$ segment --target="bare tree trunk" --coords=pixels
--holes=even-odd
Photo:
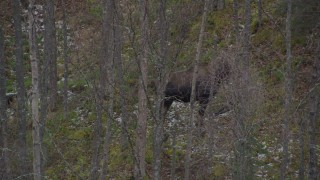
[[[192,79],[192,88],[191,92],[190,101],[191,117],[189,120],[188,124],[187,147],[185,161],[185,174],[184,178],[185,180],[189,180],[190,178],[190,172],[191,156],[192,140],[193,128],[193,124],[195,121],[195,110],[194,106],[196,98],[196,92],[195,90],[196,82],[198,74],[198,65],[200,60],[202,43],[203,39],[204,33],[207,17],[207,15],[209,0],[205,0],[202,18],[200,29],[199,37],[197,45],[196,54],[194,65],[194,69]]]
[[[69,62],[68,51],[67,34],[67,18],[66,5],[65,0],[62,0],[63,19],[63,50],[64,68],[64,93],[63,91],[64,97],[64,118],[66,121],[68,114],[68,66]]]
[[[124,73],[125,73],[123,69],[124,63],[121,56],[123,39],[123,32],[121,20],[121,12],[122,14],[120,7],[115,9],[115,29],[114,33],[115,39],[115,67],[117,70],[117,80],[116,80],[119,84],[120,97],[121,125],[122,130],[121,137],[121,146],[122,152],[128,148],[129,141],[128,136],[127,125],[128,117],[127,106],[126,97],[127,97],[125,89],[125,84]],[[118,6],[117,3],[116,6]]]
[[[7,108],[6,87],[5,66],[4,36],[3,32],[2,25],[0,25],[0,128],[0,143],[1,151],[0,151],[2,158],[1,156],[0,167],[0,179],[12,179],[11,172],[9,159],[8,148],[9,150],[8,144],[7,123],[7,116],[6,112]]]
[[[317,126],[319,118],[320,100],[319,98],[320,94],[320,88],[316,86],[313,92],[311,92],[310,99],[309,123],[309,129],[308,127],[309,133],[309,168],[308,179],[312,180],[316,180],[319,175],[319,167],[317,167],[317,143],[316,138],[319,137],[317,133],[318,131]],[[317,48],[315,58],[314,72],[312,77],[313,79],[313,83],[316,85],[320,78],[320,38],[318,34],[317,41]]]
[[[30,56],[32,75],[32,102],[31,106],[32,110],[33,130],[32,129],[33,145],[33,167],[34,179],[36,180],[40,180],[42,176],[41,173],[41,142],[40,133],[39,110],[39,69],[38,64],[39,64],[37,56],[36,32],[36,29],[33,12],[34,4],[34,0],[29,0],[28,16],[29,24],[29,40],[30,52]]]
[[[172,155],[171,160],[170,180],[174,180],[176,179],[175,175],[176,167],[176,143],[177,129],[178,129],[175,121],[173,125],[172,138],[172,143],[171,148],[172,146],[173,151]],[[176,112],[175,117],[178,122],[180,119],[180,117],[178,113],[177,114]]]
[[[108,62],[112,61],[111,51],[112,51],[111,47],[113,47],[112,34],[111,36],[112,26],[111,26],[113,19],[112,14],[110,6],[110,0],[105,0],[102,2],[103,6],[103,15],[102,40],[102,44],[100,62],[100,80],[98,89],[97,110],[97,118],[94,125],[94,135],[92,147],[93,147],[92,167],[90,179],[94,180],[99,178],[98,170],[100,169],[99,161],[100,161],[99,155],[101,143],[101,129],[102,123],[101,125],[103,111],[104,107],[104,101],[106,94],[106,84],[110,78],[108,78],[109,73],[108,70],[109,70],[108,66]],[[104,148],[108,148],[108,144],[105,143],[103,149],[104,149],[103,158],[103,162],[104,164],[108,163],[108,154]],[[104,178],[104,174],[107,172],[103,168],[101,173],[100,178]],[[111,120],[108,116],[108,123]],[[109,131],[107,126],[106,131]],[[107,137],[109,132],[106,132]],[[108,86],[112,86],[109,83]],[[109,110],[108,115],[109,117]],[[106,166],[108,165],[103,165]]]
[[[54,0],[46,0],[45,11],[45,34],[44,38],[45,52],[45,61],[48,61],[49,67],[48,66],[49,78],[49,110],[51,111],[55,110],[56,106],[58,93],[57,86],[57,48],[56,37],[54,7]],[[46,52],[46,45],[48,50]]]
[[[258,26],[261,27],[262,25],[262,0],[258,0]]]
[[[245,0],[245,25],[244,30],[243,37],[240,42],[240,38],[238,28],[238,14],[237,16],[238,8],[238,2],[235,0],[234,3],[235,11],[234,9],[235,17],[235,26],[237,46],[239,47],[239,51],[236,55],[236,59],[241,59],[235,62],[236,68],[237,66],[238,79],[236,79],[235,86],[238,90],[234,91],[235,101],[235,119],[236,125],[235,130],[236,134],[235,155],[234,178],[239,179],[252,179],[253,177],[251,158],[250,139],[250,124],[247,122],[250,114],[251,109],[249,102],[252,97],[249,86],[251,81],[249,70],[250,66],[250,38],[251,34],[250,30],[251,18],[251,0]]]
[[[233,0],[233,12],[234,24],[234,28],[236,40],[237,44],[238,43],[240,42],[239,27],[239,18],[238,11],[239,7],[238,0]]]
[[[303,180],[305,175],[305,136],[304,138],[305,134],[305,127],[306,129],[305,120],[307,119],[302,118],[300,123],[299,126],[299,141],[300,153],[300,157],[299,174],[299,178],[297,179]]]
[[[284,110],[283,133],[282,139],[283,151],[283,156],[281,164],[280,173],[280,179],[282,180],[286,179],[287,165],[288,167],[289,159],[288,145],[289,137],[289,132],[290,114],[290,107],[292,96],[292,78],[291,63],[292,59],[291,46],[291,16],[292,2],[291,0],[287,0],[287,8],[286,29],[286,59],[285,86],[285,101]]]
[[[154,147],[153,152],[154,156],[153,169],[153,179],[161,179],[161,155],[162,149],[164,118],[163,108],[164,90],[167,79],[166,77],[167,71],[166,73],[167,45],[167,37],[168,27],[166,17],[166,0],[161,0],[159,3],[159,12],[158,16],[159,20],[158,27],[160,44],[159,51],[159,58],[156,63],[157,71],[158,76],[156,89],[157,93],[156,100],[156,119],[154,127]]]
[[[26,94],[24,80],[24,74],[25,72],[24,67],[23,56],[22,37],[21,14],[21,8],[19,0],[13,0],[13,12],[15,32],[15,40],[16,44],[15,46],[16,68],[17,90],[17,117],[19,126],[18,143],[18,147],[19,171],[19,175],[23,175],[27,174],[27,161],[26,130],[26,102],[25,98]]]
[[[146,144],[147,116],[148,112],[147,103],[147,82],[148,84],[147,75],[147,63],[149,55],[148,40],[148,0],[139,0],[140,11],[141,39],[140,38],[141,44],[141,55],[139,63],[140,72],[141,72],[140,76],[139,85],[138,96],[139,100],[138,107],[138,119],[136,133],[137,133],[136,142],[135,155],[137,156],[137,160],[135,166],[135,175],[136,179],[142,179],[145,177],[146,173],[145,160]]]
[[[102,169],[100,177],[100,180],[106,179],[107,172],[107,168],[109,163],[109,152],[111,140],[111,124],[114,119],[113,117],[114,91],[115,84],[114,79],[114,59],[116,50],[114,49],[115,45],[115,39],[114,32],[115,28],[114,15],[116,6],[114,0],[105,0],[105,9],[104,20],[103,24],[104,24],[103,28],[104,40],[110,39],[110,41],[103,42],[103,50],[108,52],[107,56],[102,58],[106,61],[108,82],[107,88],[108,98],[108,110],[107,115],[108,119],[107,120],[105,136],[103,150],[103,160]],[[117,57],[121,56],[121,51],[116,51],[118,52]],[[111,28],[109,30],[105,28]]]

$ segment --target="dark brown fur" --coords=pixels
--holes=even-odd
[[[220,62],[216,67],[217,68],[213,68],[208,64],[203,64],[199,65],[195,91],[196,91],[196,101],[198,101],[200,105],[199,114],[201,116],[203,116],[206,108],[209,101],[210,94],[210,90],[212,87],[212,96],[215,96],[222,82],[228,78],[230,71],[230,66],[228,63],[224,63]],[[176,72],[171,75],[165,89],[165,100],[164,102],[165,114],[174,101],[186,102],[190,102],[191,91],[192,87],[193,67],[185,71]]]

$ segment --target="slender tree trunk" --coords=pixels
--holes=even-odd
[[[67,13],[65,0],[62,0],[63,21],[63,50],[64,68],[64,93],[63,91],[64,97],[64,118],[66,121],[68,114],[68,66],[69,62],[68,51],[67,34]]]
[[[101,129],[102,123],[101,125],[102,117],[103,105],[102,103],[103,99],[100,99],[104,97],[101,94],[101,84],[100,87],[99,86],[97,96],[96,98],[97,100],[96,105],[97,117],[94,123],[93,131],[92,150],[91,168],[89,180],[94,180],[98,179],[99,161],[100,155],[99,155],[101,143]]]
[[[123,39],[123,32],[121,20],[121,13],[122,13],[120,8],[116,8],[115,11],[115,35],[115,64],[117,71],[117,81],[119,85],[120,97],[121,125],[122,130],[121,139],[121,146],[122,152],[126,150],[128,147],[128,136],[127,125],[128,117],[126,97],[127,97],[125,88],[124,69],[123,71],[124,63],[124,62],[121,56]]]
[[[285,83],[285,101],[284,110],[283,133],[282,139],[283,151],[283,156],[281,164],[280,173],[280,179],[282,180],[286,179],[287,165],[288,167],[289,159],[288,145],[289,137],[289,132],[290,114],[290,107],[292,96],[292,80],[291,63],[292,59],[291,48],[291,16],[292,2],[291,0],[287,0],[287,8],[286,29],[286,40],[285,38],[286,46],[286,62]]]
[[[29,0],[28,16],[29,24],[29,38],[30,54],[32,82],[32,105],[31,103],[32,113],[33,127],[32,131],[33,143],[33,167],[34,179],[36,180],[40,180],[42,176],[41,173],[41,144],[40,133],[39,110],[39,69],[38,64],[39,64],[37,56],[36,32],[36,27],[34,19],[33,11],[34,5],[34,0]]]
[[[190,172],[191,156],[192,140],[193,128],[193,124],[195,120],[195,110],[194,106],[196,98],[196,92],[195,90],[196,82],[198,74],[198,65],[200,60],[202,43],[203,39],[206,22],[207,16],[207,11],[209,0],[205,0],[205,1],[202,18],[200,29],[199,37],[197,45],[196,54],[194,65],[194,69],[192,79],[192,88],[191,92],[190,101],[191,117],[189,120],[188,124],[187,147],[185,161],[185,174],[184,178],[185,180],[189,180],[190,178]]]
[[[19,171],[19,175],[23,175],[27,174],[27,161],[26,130],[26,102],[25,98],[26,92],[25,93],[24,74],[25,72],[24,67],[23,56],[22,37],[21,14],[21,8],[19,0],[13,0],[13,12],[15,32],[15,40],[16,44],[15,46],[16,68],[17,90],[17,116],[19,128],[18,141],[18,147]]]
[[[115,50],[115,35],[114,37],[115,31],[114,33],[115,28],[114,15],[116,6],[115,5],[115,1],[113,0],[106,0],[105,3],[105,7],[106,11],[104,19],[104,28],[108,28],[107,27],[111,28],[110,30],[104,29],[103,28],[104,36],[104,40],[109,39],[112,41],[107,41],[103,43],[104,47],[102,48],[108,52],[109,52],[107,56],[101,58],[106,59],[106,61],[108,82],[107,86],[108,100],[108,110],[107,115],[108,119],[107,120],[105,136],[103,150],[103,162],[102,169],[100,177],[100,180],[106,179],[107,172],[107,168],[109,163],[109,152],[111,140],[111,124],[114,119],[113,117],[114,91],[115,84],[114,79],[114,62],[115,52],[118,52],[117,57],[121,56],[121,50],[120,52]]]
[[[303,118],[300,123],[299,128],[299,141],[300,153],[300,157],[299,174],[299,178],[297,179],[301,180],[304,180],[305,172],[305,136],[304,138],[305,134],[305,130],[306,126],[305,123],[305,119]]]
[[[175,121],[174,123],[173,121],[174,125],[173,123],[172,139],[172,144],[171,146],[173,150],[172,157],[171,157],[170,180],[174,180],[176,179],[175,175],[176,167],[176,143],[177,129],[178,129]],[[178,113],[176,113],[175,116],[176,121],[178,122],[180,119],[180,117]]]
[[[237,15],[238,9],[238,2],[234,0],[234,5],[235,9],[234,11],[235,15],[236,39],[239,50],[236,55],[236,58],[241,60],[235,62],[237,68],[238,78],[235,83],[235,88],[239,89],[234,92],[235,100],[235,119],[236,125],[235,130],[236,134],[235,151],[235,159],[234,174],[234,178],[239,179],[253,179],[253,165],[251,162],[251,158],[250,139],[251,139],[249,129],[250,124],[246,121],[249,117],[251,108],[249,102],[252,97],[250,93],[250,89],[249,85],[251,80],[249,70],[250,64],[250,38],[251,34],[250,30],[251,18],[251,0],[245,0],[245,25],[243,33],[243,37],[240,39],[238,28],[239,27]]]
[[[159,16],[158,14],[159,22],[158,26],[160,43],[159,52],[159,58],[156,64],[158,76],[156,89],[157,93],[156,100],[156,118],[154,130],[154,147],[153,152],[154,156],[153,169],[153,179],[161,179],[161,155],[162,149],[164,118],[163,108],[164,90],[165,85],[167,80],[166,76],[167,72],[166,73],[167,45],[167,37],[168,27],[166,17],[166,0],[161,0],[159,3]]]
[[[146,174],[145,157],[146,148],[146,144],[147,116],[148,112],[147,103],[147,63],[149,55],[148,40],[148,0],[140,0],[139,3],[140,8],[140,12],[141,40],[141,54],[139,64],[140,72],[141,72],[140,76],[139,85],[138,96],[139,100],[138,105],[138,119],[136,132],[137,134],[135,153],[137,157],[137,161],[135,165],[135,177],[139,180],[144,178]]]
[[[316,140],[319,136],[317,132],[319,132],[317,126],[319,118],[320,100],[319,98],[320,94],[320,88],[318,87],[317,86],[311,94],[310,99],[309,121],[309,129],[308,127],[309,133],[309,168],[308,179],[311,180],[316,180],[319,175],[319,168],[317,164],[318,160],[317,159],[317,142]],[[317,48],[315,58],[314,72],[312,77],[313,79],[313,83],[315,84],[319,81],[320,77],[320,37],[318,34],[317,43]]]
[[[112,61],[112,57],[110,53],[111,53],[113,45],[112,36],[112,26],[111,26],[113,19],[110,4],[110,0],[104,0],[102,4],[103,4],[103,11],[102,44],[100,62],[100,79],[98,91],[97,110],[97,118],[94,125],[93,149],[92,164],[92,168],[91,172],[90,179],[94,180],[99,178],[98,170],[100,169],[100,164],[99,166],[100,160],[99,155],[101,143],[101,129],[102,123],[101,125],[103,111],[104,107],[104,100],[106,96],[106,83],[112,78],[108,78],[109,74],[108,62]],[[108,150],[104,150],[107,148],[108,149],[108,144],[105,143],[103,149],[104,149],[103,154],[103,164],[108,163]],[[99,177],[104,178],[106,171],[106,164]],[[107,126],[106,133],[106,137],[108,141],[109,130]],[[108,113],[108,123],[112,121],[109,116],[109,110]],[[108,86],[112,86],[109,83]]]
[[[6,112],[7,108],[6,87],[5,66],[4,36],[2,25],[0,25],[0,128],[0,144],[1,150],[0,152],[2,156],[1,158],[0,165],[1,170],[0,171],[0,179],[12,179],[11,172],[9,159],[8,148],[9,150],[8,144],[7,123],[7,116]]]
[[[258,0],[258,26],[261,27],[262,23],[262,0]]]
[[[234,31],[236,39],[237,44],[238,43],[240,42],[239,27],[239,17],[238,13],[239,5],[238,0],[233,0],[233,10],[234,26]]]
[[[45,34],[44,38],[45,52],[45,61],[47,61],[49,65],[48,69],[49,71],[49,110],[51,111],[55,110],[57,101],[57,70],[57,49],[56,36],[55,23],[54,4],[54,0],[46,0],[45,9]]]

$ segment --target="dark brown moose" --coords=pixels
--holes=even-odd
[[[228,79],[230,72],[230,65],[225,62],[219,62],[214,66],[207,64],[200,64],[198,70],[198,75],[197,75],[195,91],[196,99],[200,104],[199,115],[202,116],[204,115],[208,102],[209,102],[210,90],[212,87],[212,96],[215,96],[222,82],[226,81]],[[174,101],[186,102],[190,102],[191,92],[192,86],[193,68],[190,68],[189,70],[176,72],[171,75],[165,89],[164,111],[166,115],[166,113]]]

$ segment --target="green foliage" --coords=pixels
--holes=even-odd
[[[89,12],[90,14],[99,19],[102,19],[103,11],[103,9],[100,3],[100,1],[94,0],[88,0]]]
[[[215,164],[212,169],[213,179],[220,179],[226,176],[227,174],[226,168],[227,169],[224,164]]]

